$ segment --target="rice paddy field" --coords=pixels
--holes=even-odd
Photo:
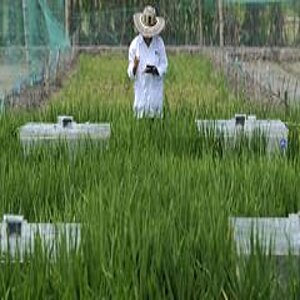
[[[62,245],[57,259],[51,261],[47,253],[38,250],[23,261],[13,260],[3,253],[1,258],[0,293],[2,299],[298,299],[300,295],[299,264],[288,264],[284,279],[273,256],[258,254],[247,257],[238,256],[228,220],[229,216],[286,216],[300,209],[300,164],[296,130],[292,131],[288,154],[269,156],[259,149],[238,148],[226,153],[212,140],[204,140],[197,132],[194,119],[215,118],[231,118],[236,113],[252,113],[263,119],[279,118],[294,124],[298,122],[300,115],[298,107],[281,108],[262,103],[245,101],[242,97],[234,98],[221,73],[216,73],[208,60],[200,56],[179,55],[169,57],[169,71],[165,81],[165,111],[163,120],[135,120],[132,113],[133,87],[126,74],[127,58],[119,55],[90,56],[82,55],[75,73],[65,84],[64,88],[39,110],[8,110],[0,119],[0,215],[7,213],[22,214],[30,222],[75,222],[83,224],[79,250],[68,252]],[[56,117],[63,114],[73,115],[77,122],[112,122],[112,134],[108,149],[89,143],[71,156],[65,146],[36,149],[25,157],[18,138],[18,127],[29,121],[56,122]]]

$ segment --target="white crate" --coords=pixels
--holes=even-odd
[[[64,141],[68,143],[74,144],[75,142],[84,141],[88,139],[94,141],[109,141],[111,134],[111,128],[110,123],[77,123],[74,121],[72,116],[59,116],[57,123],[28,123],[20,128],[19,134],[21,143],[25,148],[44,143],[46,142],[55,143],[59,141]]]
[[[212,135],[216,137],[223,137],[226,145],[234,145],[240,136],[245,136],[250,139],[257,135],[261,140],[266,139],[266,148],[267,152],[283,152],[287,149],[288,143],[288,127],[280,120],[257,120],[254,115],[247,116],[242,114],[240,115],[235,115],[235,118],[227,120],[196,120],[197,129],[200,133],[204,133],[205,136]]]
[[[5,215],[2,222],[0,225],[0,252],[4,254],[8,254],[13,258],[19,257],[22,261],[25,255],[34,253],[35,242],[40,238],[41,245],[44,251],[51,254],[51,258],[55,258],[57,248],[61,244],[68,251],[74,250],[77,251],[81,240],[81,225],[77,223],[59,223],[55,224],[49,223],[29,223],[21,216],[9,215]]]
[[[267,255],[271,251],[272,255],[277,256],[287,256],[290,254],[299,256],[300,252],[300,216],[297,214],[291,214],[286,218],[244,218],[242,217],[230,218],[230,225],[233,230],[234,238],[236,244],[237,250],[239,254],[248,255],[256,251],[258,246],[262,254]]]

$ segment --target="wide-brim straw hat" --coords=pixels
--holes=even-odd
[[[163,29],[164,29],[165,25],[165,18],[156,16],[156,9],[151,6],[146,6],[143,12],[144,13],[135,13],[133,17],[135,26],[139,33],[140,33],[145,37],[152,37],[160,34]]]

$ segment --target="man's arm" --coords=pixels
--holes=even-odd
[[[136,74],[139,63],[139,59],[140,58],[136,57],[136,43],[132,42],[129,49],[129,63],[127,72],[130,79],[135,79]]]

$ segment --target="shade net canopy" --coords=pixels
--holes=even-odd
[[[19,92],[25,86],[35,84],[43,80],[47,73],[50,78],[56,69],[58,59],[60,54],[70,49],[70,40],[65,29],[65,0],[59,0],[54,1],[46,0],[2,0],[0,4],[0,96],[9,92]]]

